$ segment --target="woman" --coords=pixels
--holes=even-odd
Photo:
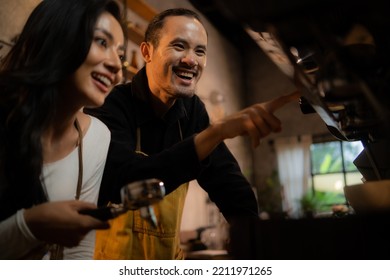
[[[109,92],[122,78],[122,61],[125,51],[123,30],[120,23],[120,9],[114,1],[104,0],[47,0],[41,2],[32,12],[16,44],[3,61],[0,70],[0,211],[0,258],[31,258],[36,249],[49,248],[48,254],[52,258],[77,259],[93,259],[95,229],[107,228],[108,224],[87,215],[80,215],[78,210],[95,208],[110,139],[110,131],[99,120],[81,112],[84,106],[94,107],[101,106]]]

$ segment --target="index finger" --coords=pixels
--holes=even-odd
[[[263,106],[264,109],[271,113],[272,113],[279,109],[288,103],[294,101],[298,101],[300,97],[301,96],[300,91],[297,90],[287,95],[281,96],[264,103]]]

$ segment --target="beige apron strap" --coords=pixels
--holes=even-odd
[[[136,132],[136,150],[134,151],[138,152],[141,152],[141,136],[140,127],[137,127]]]
[[[76,189],[75,200],[79,200],[81,192],[82,187],[83,175],[83,135],[81,127],[77,118],[76,117],[74,124],[75,127],[78,133],[78,158],[79,168],[77,185]],[[49,248],[50,252],[50,259],[53,260],[58,260],[63,259],[64,246],[56,244],[51,244]]]
[[[181,142],[183,140],[183,136],[181,126],[180,121],[178,121],[178,126]]]
[[[130,211],[110,221],[110,229],[102,231],[97,231],[95,251],[95,259],[183,259],[184,255],[180,247],[180,238],[179,234],[182,215],[185,199],[188,189],[188,183],[185,183],[167,196],[160,202],[152,206],[155,212],[159,223],[157,228],[155,228],[142,218],[139,210]],[[141,151],[141,137],[140,128],[137,128],[136,142],[136,153],[147,155]],[[181,140],[183,137],[179,121],[178,126]]]

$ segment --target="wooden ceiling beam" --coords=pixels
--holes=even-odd
[[[133,11],[139,15],[147,21],[151,21],[153,17],[157,14],[157,11],[155,10],[143,1],[141,0],[126,0],[126,2],[127,8]]]

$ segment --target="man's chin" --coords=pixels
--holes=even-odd
[[[176,90],[175,94],[177,98],[190,98],[194,96],[195,94],[195,90],[186,88],[182,88],[182,87]]]

